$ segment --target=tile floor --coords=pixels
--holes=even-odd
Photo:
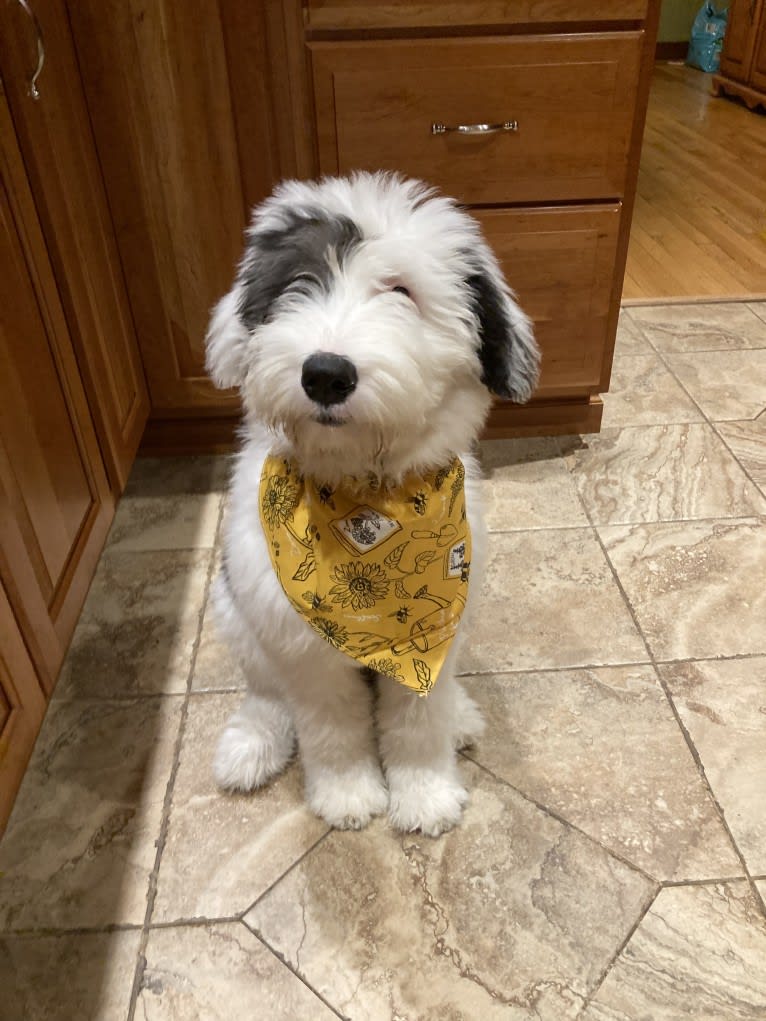
[[[4,1021],[84,1019],[443,1021],[534,1018],[546,1021],[722,1021],[766,1018],[766,328],[766,303],[631,308],[622,313],[612,390],[605,398],[604,429],[598,436],[489,443],[483,449],[492,552],[481,614],[465,655],[466,683],[487,714],[488,734],[462,760],[472,797],[462,827],[440,840],[395,835],[381,820],[362,833],[332,832],[303,807],[298,766],[252,798],[224,796],[215,790],[208,768],[218,729],[237,701],[244,679],[213,633],[205,608],[222,513],[227,461],[213,458],[137,463],[0,852],[0,1015]]]

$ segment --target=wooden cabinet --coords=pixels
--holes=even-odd
[[[34,6],[45,43],[45,65],[39,81],[40,99],[35,103],[28,94],[28,79],[36,61],[36,28],[18,4],[5,5],[0,36],[0,56],[4,84],[25,167],[31,183],[68,326],[112,484],[120,491],[124,486],[142,435],[149,409],[149,399],[96,150],[93,143],[84,94],[63,0],[35,0]]]
[[[3,517],[0,538],[0,576],[21,627],[43,688],[49,692],[54,684],[112,516],[114,504],[61,302],[31,193],[12,130],[8,107],[0,105],[0,130],[2,138],[2,189],[0,193],[0,262],[0,308],[3,314],[0,335],[0,509]]]
[[[0,323],[0,731],[0,831],[3,826],[72,635],[114,513],[115,502],[127,479],[148,413],[148,395],[110,213],[93,140],[65,7],[61,0],[36,0],[35,9],[45,43],[45,69],[39,80],[39,100],[32,99],[27,86],[37,58],[36,25],[19,4],[0,5]]]
[[[642,33],[626,32],[594,35],[512,36],[450,39],[319,42],[310,44],[318,134],[319,169],[322,174],[345,174],[354,169],[394,170],[429,181],[467,204],[556,202],[621,197],[625,187],[625,170],[635,106]],[[432,132],[432,124],[459,125],[513,122],[515,129],[484,137]]]
[[[715,94],[725,93],[740,97],[751,108],[760,105],[766,107],[766,3],[762,0],[732,0],[729,6],[729,16],[720,63],[720,72],[713,77],[713,86]]]
[[[66,0],[152,401],[146,448],[184,450],[213,449],[231,440],[239,411],[235,395],[217,392],[204,375],[203,340],[210,307],[229,285],[251,206],[265,197],[280,177],[344,173],[356,168],[393,169],[433,182],[484,217],[494,209],[509,215],[497,224],[499,242],[511,259],[513,230],[525,223],[521,239],[549,292],[547,304],[536,284],[537,325],[544,349],[544,376],[534,406],[496,411],[490,425],[495,432],[598,429],[601,391],[608,383],[660,0],[483,0],[475,3],[452,0],[266,0],[258,5],[229,0],[187,4],[174,0]],[[431,124],[515,121],[518,129],[479,139],[431,132]],[[524,292],[532,283],[521,262],[506,264],[511,284]],[[576,320],[556,294],[573,294],[576,279],[584,315]],[[572,227],[583,203],[591,203],[600,226]],[[560,256],[555,239],[563,236],[576,273]],[[536,240],[531,224],[545,225]]]
[[[488,436],[598,430],[602,407],[599,394],[608,388],[658,12],[658,3],[555,2],[458,4],[442,0],[421,4],[308,0],[305,35],[316,124],[318,170],[324,174],[343,174],[357,168],[397,170],[430,181],[466,205],[481,222],[524,309],[531,315],[542,351],[542,378],[531,403],[524,408],[497,401],[488,423]],[[480,136],[440,131],[435,125],[455,125],[506,124],[509,128]]]
[[[0,584],[0,833],[12,807],[14,795],[20,783],[45,711],[45,699],[35,670],[5,592]]]
[[[153,420],[169,427],[175,448],[198,449],[207,419],[207,446],[219,427],[216,418],[232,424],[240,412],[236,394],[217,391],[204,371],[204,337],[212,305],[230,286],[250,208],[269,194],[279,177],[296,173],[293,145],[293,118],[289,109],[282,5],[227,2],[182,3],[177,0],[75,0],[68,9],[130,297],[136,329],[151,394]]]

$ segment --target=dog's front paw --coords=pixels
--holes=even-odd
[[[389,818],[395,828],[404,832],[419,831],[428,836],[436,837],[453,828],[460,820],[463,808],[468,799],[468,793],[456,776],[431,770],[398,770],[394,776],[389,771]]]
[[[330,825],[338,829],[360,829],[365,827],[373,817],[384,813],[388,805],[388,794],[382,773],[377,766],[370,764],[342,773],[326,770],[318,770],[307,778],[306,789],[307,800],[312,810]]]
[[[293,755],[295,744],[295,734],[287,711],[280,706],[270,705],[260,714],[246,703],[228,722],[219,739],[213,762],[213,774],[218,785],[225,790],[249,792],[265,784],[282,771]]]

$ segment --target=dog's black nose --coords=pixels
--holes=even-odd
[[[303,363],[301,380],[304,391],[313,401],[326,406],[342,403],[355,389],[358,377],[354,364],[346,357],[330,353],[318,352],[308,357]]]

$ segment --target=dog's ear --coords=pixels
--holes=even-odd
[[[226,388],[238,386],[244,381],[247,346],[250,338],[249,332],[242,319],[240,309],[242,299],[240,286],[236,283],[234,288],[220,300],[213,310],[205,338],[206,352],[206,370],[218,388]]]
[[[537,383],[539,374],[540,352],[535,341],[531,322],[516,303],[496,262],[492,259],[483,259],[466,281],[469,289],[480,341],[479,355],[482,367],[482,382],[496,395],[521,403],[529,399]]]

